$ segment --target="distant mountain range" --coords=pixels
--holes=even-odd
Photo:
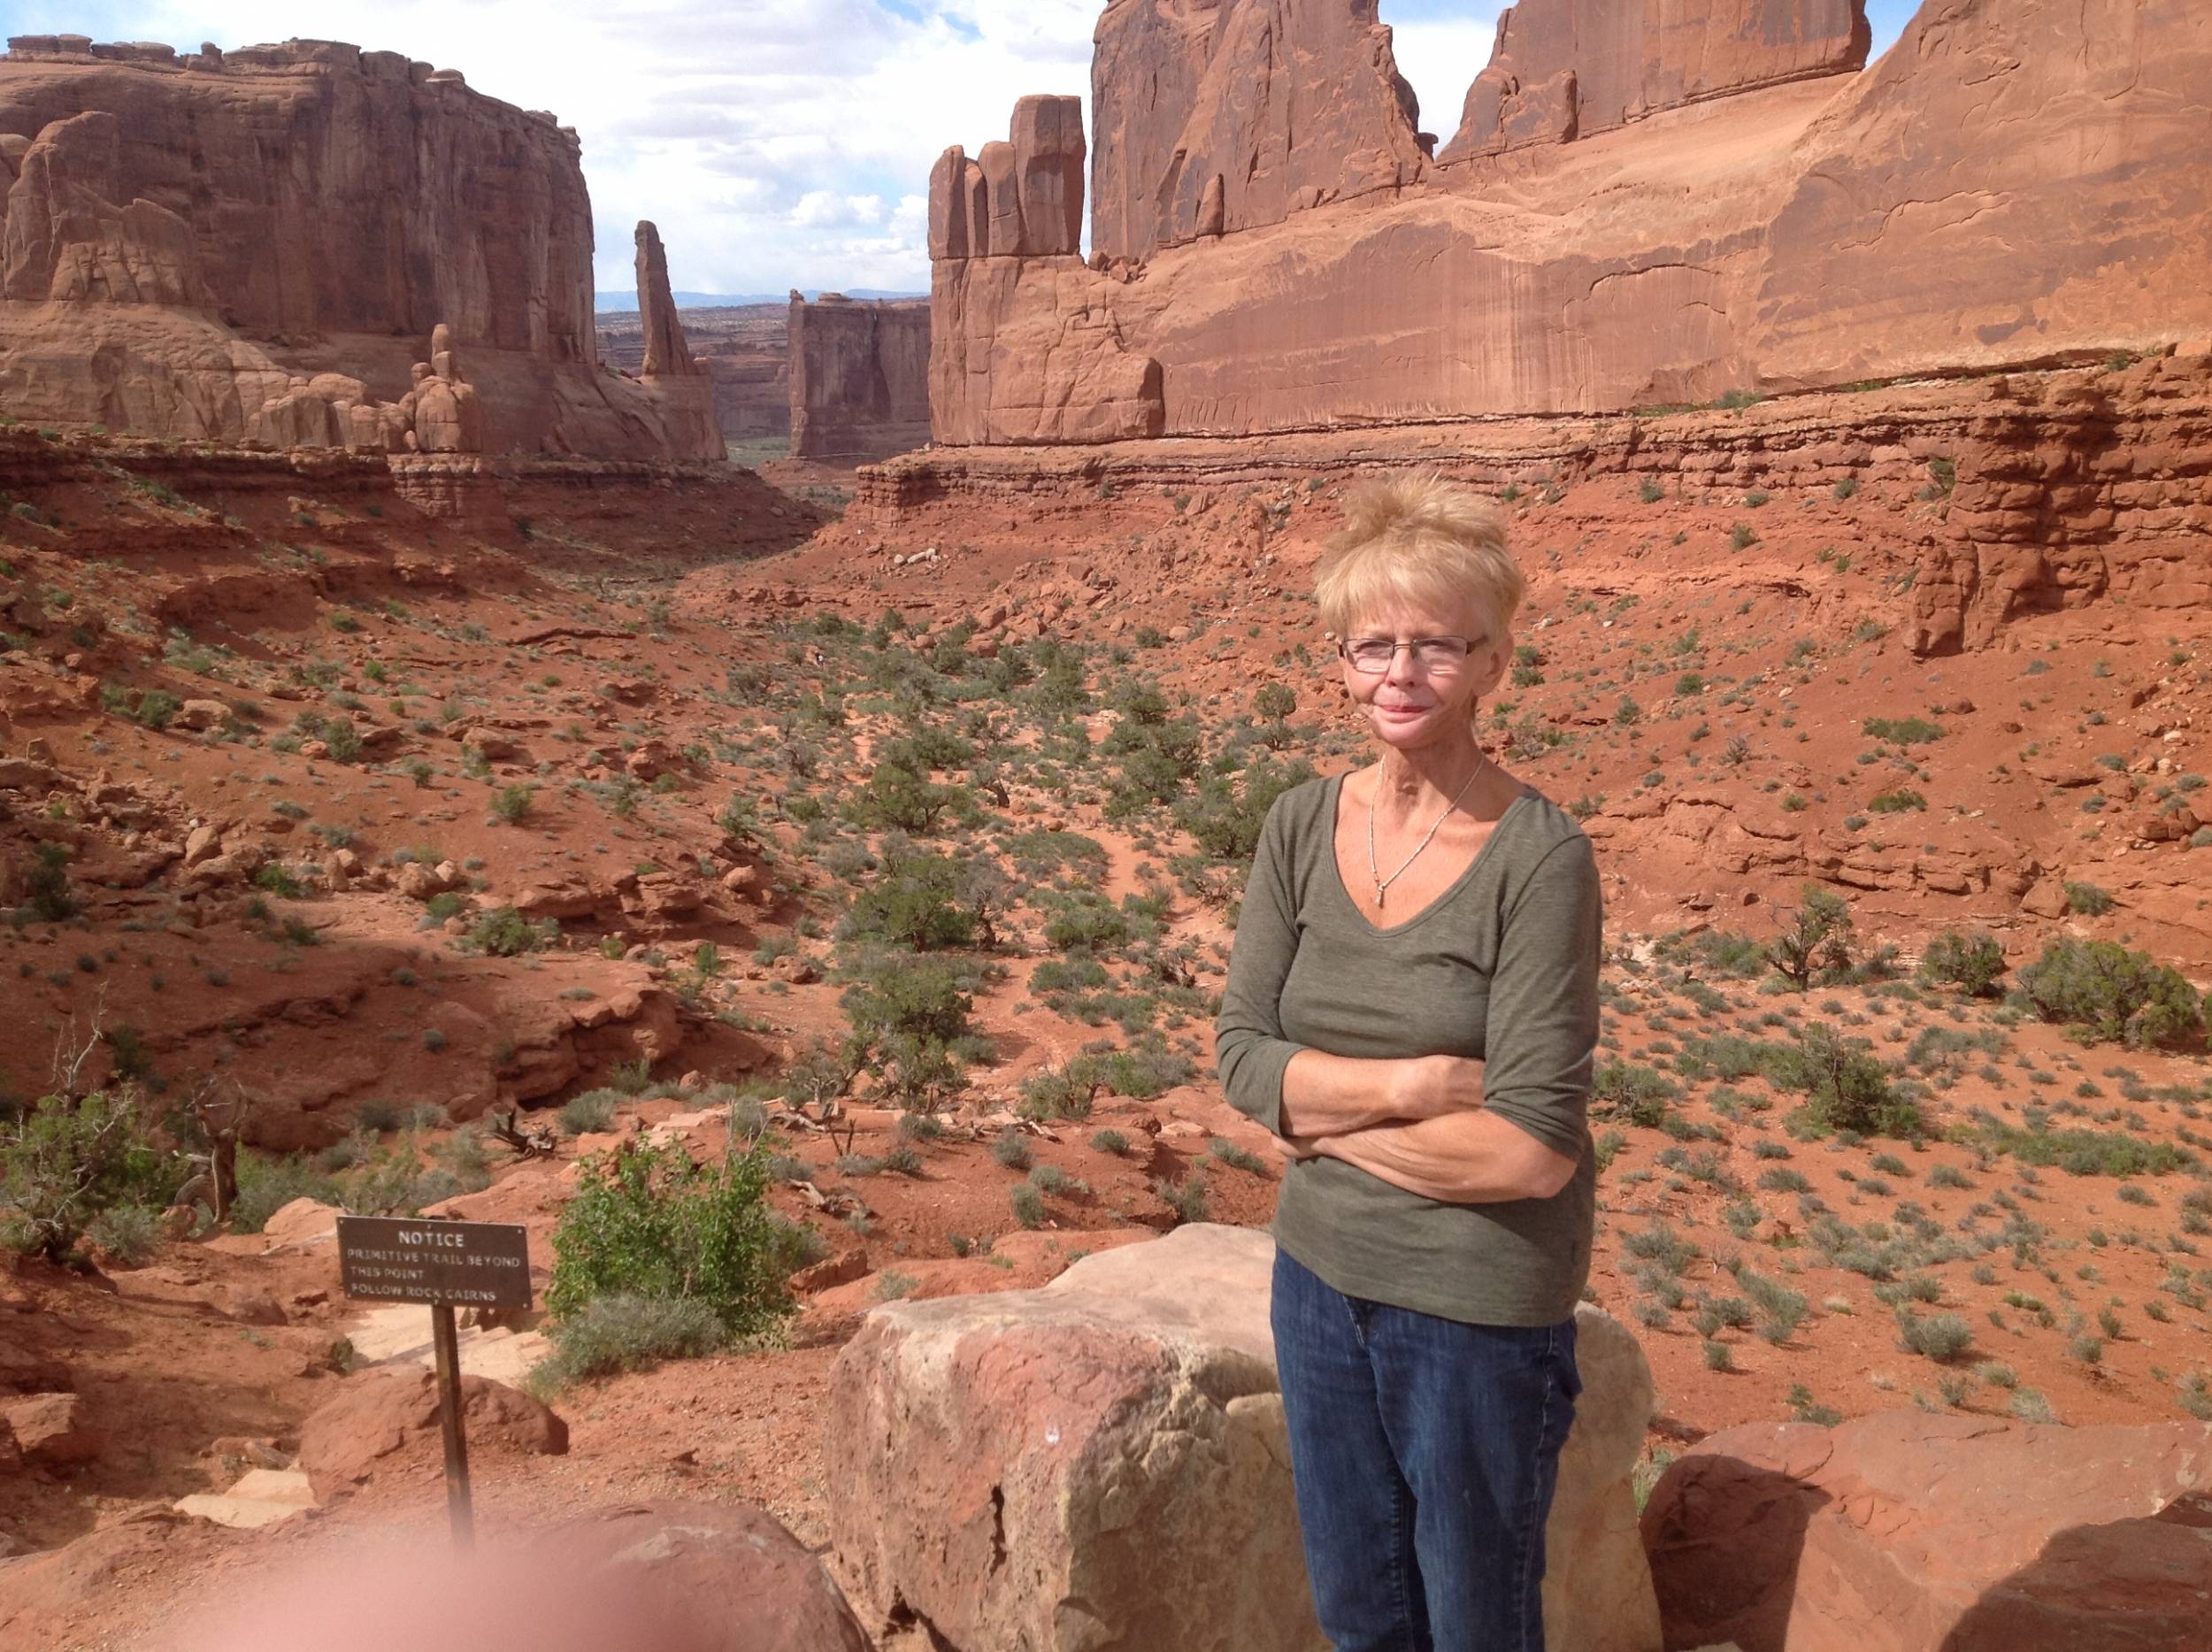
[[[776,293],[727,294],[676,291],[672,295],[679,309],[737,306],[787,303],[788,290]],[[808,301],[817,300],[824,290],[842,290],[846,296],[856,299],[914,299],[930,296],[926,292],[904,292],[860,288],[840,289],[802,289]],[[601,313],[634,311],[639,308],[634,290],[595,292],[595,311]]]

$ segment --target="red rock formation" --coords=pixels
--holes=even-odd
[[[324,373],[355,381],[354,401],[395,402],[408,391],[415,342],[442,322],[470,351],[483,395],[487,443],[495,449],[664,457],[673,447],[657,400],[595,370],[591,303],[591,217],[575,134],[542,112],[524,111],[470,91],[458,73],[336,42],[302,42],[180,58],[167,47],[102,46],[73,35],[14,38],[0,69],[0,178],[8,186],[0,238],[0,389],[19,416],[189,438],[337,441],[334,396],[313,388]],[[326,403],[319,417],[301,409],[301,393]]]
[[[726,456],[711,380],[692,357],[671,291],[664,251],[656,225],[641,220],[635,229],[637,294],[644,342],[641,377],[660,403],[672,457],[717,460]]]
[[[1755,1424],[1712,1434],[1678,1460],[1654,1490],[1642,1518],[1670,1648],[1734,1640],[1751,1652],[2016,1652],[2024,1648],[2173,1648],[2205,1644],[2212,1553],[2202,1529],[2212,1501],[2212,1429],[2201,1424],[2070,1428],[1903,1411],[1860,1418],[1832,1430],[1809,1424]]]
[[[671,292],[664,250],[656,226],[649,220],[642,220],[636,226],[636,286],[644,341],[641,373],[648,377],[667,374],[690,374],[696,371]]]
[[[858,303],[833,293],[810,304],[794,292],[789,309],[791,432],[794,457],[840,462],[878,460],[920,446],[929,439],[930,306],[918,302]]]
[[[1379,23],[1377,0],[1110,0],[1095,30],[1092,88],[1096,122],[1092,245],[1108,257],[1136,257],[1199,236],[1209,193],[1220,197],[1220,226],[1229,230],[1274,223],[1307,206],[1414,181],[1425,169],[1413,91],[1396,70],[1388,28]]]
[[[1978,0],[1925,9],[1884,61],[1865,72],[1716,96],[1572,142],[1464,160],[1385,199],[1334,205],[1253,228],[1232,180],[1224,188],[1220,236],[1155,250],[1140,265],[1101,254],[1148,244],[1102,201],[1091,271],[1058,258],[964,260],[949,240],[934,271],[933,418],[941,443],[1088,442],[1148,434],[1225,435],[1520,412],[1563,412],[1711,400],[1733,388],[1796,389],[1937,371],[2086,358],[2212,334],[2212,220],[2202,189],[2200,107],[2212,96],[2212,12],[2185,0]],[[1095,147],[1099,185],[1130,201],[1128,117],[1103,103]],[[1154,0],[1121,0],[1100,26],[1102,89],[1135,72],[1119,52]]]
[[[1468,92],[1457,134],[1438,158],[1442,161],[1594,135],[1663,111],[1755,88],[1856,71],[1863,65],[1871,41],[1863,0],[1522,0],[1500,13],[1494,56]]]

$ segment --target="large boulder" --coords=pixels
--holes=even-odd
[[[1178,1652],[1324,1651],[1307,1590],[1268,1316],[1273,1246],[1265,1233],[1203,1224],[1083,1260],[1044,1288],[876,1309],[833,1368],[826,1448],[834,1544],[864,1613],[924,1618],[950,1652],[1172,1648]],[[1632,1336],[1601,1311],[1578,1314],[1586,1391],[1565,1455],[1551,1525],[1547,1607],[1554,1643],[1582,1652],[1657,1652],[1659,1621],[1638,1536],[1629,1478],[1652,1407],[1651,1377]]]
[[[1747,1652],[2019,1652],[2025,1648],[2142,1652],[2212,1644],[2212,1425],[2190,1424],[2068,1428],[1901,1410],[1858,1418],[1832,1430],[1807,1424],[1753,1424],[1712,1435],[1674,1463],[1652,1493],[1641,1522],[1670,1648],[1732,1640]]]
[[[311,1646],[319,1652],[490,1652],[526,1648],[534,1652],[871,1652],[869,1641],[822,1564],[770,1515],[745,1505],[667,1502],[599,1510],[543,1532],[494,1532],[471,1555],[456,1554],[441,1541],[388,1534],[312,1548],[296,1544],[287,1558],[219,1594],[219,1603],[160,1641],[182,1652],[220,1652]]]
[[[429,1370],[411,1366],[374,1369],[349,1379],[338,1395],[309,1416],[303,1426],[299,1466],[307,1471],[318,1499],[326,1501],[393,1467],[419,1468],[442,1463],[441,1403],[434,1376]],[[567,1425],[549,1409],[517,1389],[480,1376],[461,1378],[462,1408],[471,1451],[559,1456],[567,1450]]]
[[[36,1395],[0,1405],[0,1419],[4,1419],[25,1461],[50,1467],[73,1467],[97,1458],[104,1446],[104,1435],[88,1421],[85,1400],[74,1392]]]

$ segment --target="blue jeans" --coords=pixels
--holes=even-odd
[[[1279,1249],[1273,1277],[1271,1317],[1308,1571],[1319,1622],[1338,1652],[1544,1652],[1542,1607],[1546,1523],[1578,1393],[1574,1321],[1539,1327],[1474,1325],[1344,1295]]]

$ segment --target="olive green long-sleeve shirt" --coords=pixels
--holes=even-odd
[[[1590,844],[1569,815],[1532,791],[1511,803],[1468,870],[1428,908],[1387,929],[1370,923],[1343,886],[1333,848],[1341,776],[1314,780],[1284,794],[1269,812],[1247,887],[1217,1031],[1218,1072],[1231,1104],[1280,1134],[1284,1069],[1302,1048],[1368,1060],[1446,1054],[1483,1060],[1484,1106],[1578,1164],[1571,1183],[1555,1197],[1463,1205],[1422,1198],[1333,1156],[1300,1160],[1286,1167],[1272,1231],[1284,1249],[1340,1292],[1462,1322],[1516,1325],[1549,1325],[1571,1317],[1587,1278],[1594,1224],[1595,1164],[1586,1118],[1598,1026],[1597,977],[1603,930],[1599,882]]]

